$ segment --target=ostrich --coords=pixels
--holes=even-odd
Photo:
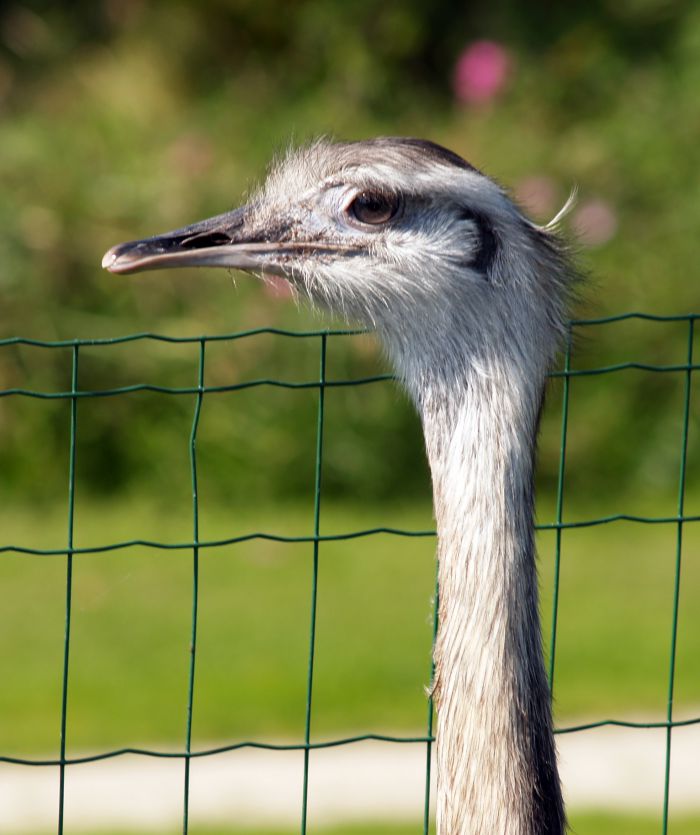
[[[273,166],[262,188],[247,206],[165,234],[116,246],[104,255],[103,266],[115,274],[182,266],[218,266],[283,277],[315,304],[376,329],[421,418],[432,478],[438,536],[439,626],[434,650],[435,674],[432,686],[437,708],[437,830],[440,835],[562,835],[566,826],[553,737],[550,698],[541,645],[533,521],[533,473],[536,439],[546,375],[562,337],[574,274],[553,225],[537,226],[523,215],[499,185],[456,154],[429,141],[405,138],[378,138],[367,141],[334,143],[322,140],[295,151]]]

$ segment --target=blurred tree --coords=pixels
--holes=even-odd
[[[267,325],[301,326],[319,321],[243,281],[234,297],[224,275],[184,272],[165,277],[115,281],[98,270],[101,253],[113,242],[176,226],[235,204],[275,150],[318,133],[357,137],[380,133],[425,135],[449,145],[551,213],[576,182],[582,198],[573,222],[589,246],[582,259],[595,278],[581,312],[597,314],[640,308],[661,313],[696,310],[700,188],[700,6],[683,0],[599,0],[571,3],[455,2],[308,0],[206,0],[186,2],[20,0],[0,6],[0,225],[1,336],[19,334],[41,338],[114,335],[142,329],[191,334]],[[603,491],[668,470],[678,453],[674,444],[645,444],[652,430],[673,434],[678,403],[666,380],[652,392],[647,377],[630,375],[576,388],[578,421],[596,430],[573,436],[570,461],[586,491]],[[357,495],[385,495],[388,483],[410,495],[425,490],[425,471],[415,466],[421,441],[410,408],[393,390],[376,388],[358,395],[335,426],[328,487]],[[172,484],[167,452],[181,442],[182,413],[154,397],[138,403],[115,400],[90,416],[80,474],[92,491],[113,491],[150,477]],[[283,420],[257,444],[220,418],[209,426],[211,448],[240,443],[233,458],[219,457],[219,489],[224,493],[232,470],[249,471],[264,454],[276,491],[292,496],[308,474],[301,465],[309,405],[303,399],[287,401]],[[4,484],[35,486],[43,457],[65,455],[65,411],[20,406],[15,398],[0,400]],[[578,363],[631,360],[679,362],[685,352],[682,328],[666,329],[663,340],[653,341],[649,328],[605,329],[578,345]],[[165,383],[195,372],[179,355],[154,351],[157,367],[136,351],[85,368],[82,385],[101,387],[142,380]],[[459,99],[454,88],[456,63],[477,40],[494,44],[509,68],[497,90],[479,102]],[[270,342],[264,350],[236,352],[216,359],[211,372],[230,380],[241,376],[300,375],[309,354]],[[0,350],[1,384],[67,388],[69,368],[64,353]],[[348,341],[337,361],[339,374],[372,374],[383,366],[375,351]],[[544,443],[543,484],[555,482],[557,446]],[[156,477],[134,442],[135,437],[160,461]],[[697,461],[698,443],[691,434],[691,452]]]

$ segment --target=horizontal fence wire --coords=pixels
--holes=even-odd
[[[0,348],[14,346],[71,350],[71,390],[51,392],[22,388],[0,388],[0,397],[19,397],[70,401],[69,474],[66,548],[45,549],[0,543],[0,552],[66,558],[65,602],[59,755],[55,758],[19,757],[0,754],[0,763],[59,767],[58,833],[63,832],[66,767],[129,755],[184,760],[183,834],[189,831],[190,760],[245,749],[304,752],[303,789],[300,801],[301,833],[306,833],[309,796],[309,763],[313,751],[372,741],[426,746],[426,771],[423,832],[428,835],[430,815],[430,779],[434,708],[429,697],[425,735],[407,736],[372,733],[313,742],[311,736],[318,589],[319,559],[321,544],[381,535],[404,537],[435,537],[435,531],[379,527],[324,535],[320,533],[322,485],[325,390],[333,388],[373,384],[395,379],[389,374],[337,380],[327,378],[328,339],[361,335],[365,330],[335,329],[292,331],[273,328],[262,328],[226,334],[178,338],[149,332],[104,339],[40,340],[17,337],[0,340]],[[554,572],[549,671],[550,684],[553,691],[563,531],[622,522],[676,526],[676,541],[672,622],[666,720],[653,722],[627,721],[613,718],[557,728],[554,733],[566,734],[610,726],[634,729],[665,729],[664,791],[662,833],[668,829],[672,729],[700,723],[700,716],[679,720],[673,714],[683,536],[684,524],[700,521],[700,516],[685,514],[685,499],[692,372],[700,368],[693,358],[694,325],[700,314],[661,316],[633,312],[609,317],[572,321],[568,329],[563,368],[551,372],[551,378],[563,378],[560,456],[557,483],[555,520],[537,525],[539,531],[555,531]],[[73,558],[77,555],[97,555],[136,547],[192,552],[192,597],[190,659],[187,686],[185,741],[182,751],[127,747],[80,756],[67,756],[67,719],[69,696]],[[198,750],[192,748],[192,724],[196,692],[196,662],[199,597],[199,559],[202,549],[217,549],[254,540],[288,543],[309,543],[312,547],[311,559],[310,622],[304,737],[303,742],[283,744],[249,740]],[[197,468],[197,437],[205,395],[239,391],[262,386],[318,390],[313,535],[288,536],[262,531],[213,540],[200,540]],[[79,402],[85,398],[122,396],[142,392],[195,397],[189,444],[192,503],[192,541],[173,542],[133,539],[85,547],[74,547],[76,460]],[[620,514],[564,522],[564,492],[571,378],[612,374],[629,371],[684,374],[683,416],[677,513],[671,516],[647,516]],[[173,387],[142,384],[100,389],[84,389],[79,386],[79,360],[82,349],[147,341],[198,345],[197,380],[194,386]],[[260,379],[228,385],[210,386],[205,384],[205,356],[207,343],[229,342],[264,335],[295,339],[316,339],[320,345],[318,379],[291,381]],[[572,335],[576,329],[617,323],[634,319],[651,322],[686,322],[688,329],[686,357],[683,363],[665,365],[629,362],[584,369],[571,369]],[[437,586],[433,606],[433,640],[437,630]]]
[[[283,543],[303,543],[347,541],[371,536],[384,535],[407,537],[436,537],[435,530],[412,530],[388,527],[381,527],[343,533],[301,536],[291,536],[262,532],[255,532],[229,538],[180,542],[167,542],[145,539],[138,539],[92,546],[45,549],[14,545],[0,546],[0,553],[9,552],[40,556],[63,556],[69,554],[99,554],[136,547],[142,547],[160,550],[172,550],[213,549],[258,540]],[[618,522],[626,522],[657,525],[675,525],[683,523],[700,521],[700,515],[678,515],[663,517],[653,517],[624,514],[616,514],[611,516],[568,522],[536,523],[535,528],[540,531],[588,528]]]

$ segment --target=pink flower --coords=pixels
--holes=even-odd
[[[593,198],[581,204],[574,213],[572,219],[572,224],[578,240],[583,244],[591,247],[600,246],[614,237],[618,227],[618,219],[614,208],[601,198]]]
[[[484,40],[474,42],[461,53],[455,66],[453,81],[454,92],[458,100],[467,103],[486,103],[501,92],[505,85],[512,65],[511,57],[505,48],[496,42]]]
[[[539,219],[547,220],[556,213],[559,189],[553,179],[545,175],[534,175],[520,180],[516,185],[515,192],[518,202],[523,205],[525,209]]]

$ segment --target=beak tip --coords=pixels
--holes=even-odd
[[[117,256],[113,247],[104,254],[102,260],[101,265],[103,269],[112,271],[111,270],[117,258]]]
[[[123,258],[123,245],[117,245],[108,250],[103,257],[101,264],[102,268],[114,274],[120,274],[133,271],[133,266],[128,258]]]

